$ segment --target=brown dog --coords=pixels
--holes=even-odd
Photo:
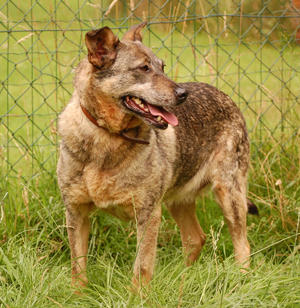
[[[195,212],[195,199],[204,187],[211,185],[228,224],[234,247],[236,261],[246,268],[249,264],[250,249],[246,233],[246,216],[247,212],[246,183],[249,155],[249,146],[245,122],[240,111],[229,97],[212,86],[202,83],[186,83],[176,84],[163,73],[164,63],[141,43],[141,31],[145,23],[130,29],[120,41],[108,27],[86,33],[87,58],[81,61],[76,71],[73,98],[59,117],[59,132],[62,138],[60,154],[57,170],[59,184],[66,207],[66,215],[72,262],[72,278],[75,285],[86,285],[86,272],[89,228],[89,215],[95,207],[124,219],[135,219],[137,223],[137,257],[135,262],[133,282],[138,286],[143,282],[147,283],[152,277],[155,260],[157,239],[161,218],[161,202],[164,201],[179,227],[183,246],[187,256],[187,265],[196,260],[205,241],[205,235],[198,222]]]

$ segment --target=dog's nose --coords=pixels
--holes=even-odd
[[[175,89],[175,94],[177,102],[177,104],[181,104],[182,103],[186,100],[188,93],[184,88],[178,87],[176,88]]]

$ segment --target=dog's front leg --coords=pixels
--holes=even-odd
[[[148,284],[152,277],[154,268],[156,254],[157,242],[157,238],[160,224],[161,220],[161,204],[157,204],[154,206],[149,207],[144,207],[136,211],[137,233],[137,255],[134,266],[134,274],[133,281],[134,287],[138,290],[143,285]]]
[[[81,204],[79,205],[71,205],[67,206],[66,213],[66,217],[67,229],[71,253],[72,280],[72,285],[75,287],[79,287],[86,286],[87,282],[86,269],[87,260],[88,244],[88,239],[90,226],[89,221],[89,215],[92,209],[92,204]]]

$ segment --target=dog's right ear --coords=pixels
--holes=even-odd
[[[85,37],[85,41],[88,51],[88,59],[91,64],[98,68],[107,68],[112,65],[116,57],[117,53],[117,47],[119,43],[118,37],[114,35],[110,28],[106,27],[100,29],[91,31],[87,33]]]

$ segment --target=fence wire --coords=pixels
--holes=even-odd
[[[38,0],[25,1],[7,0],[0,3],[0,65],[1,79],[0,98],[1,128],[0,132],[1,144],[0,153],[2,177],[22,177],[26,179],[45,171],[52,172],[57,158],[57,116],[67,103],[73,91],[72,82],[73,70],[86,53],[84,42],[85,31],[109,25],[119,37],[132,25],[145,21],[149,22],[144,32],[144,42],[167,64],[166,73],[177,82],[190,81],[206,82],[216,86],[233,98],[245,115],[252,142],[252,155],[259,153],[268,140],[272,140],[288,159],[288,148],[299,141],[300,113],[300,78],[299,74],[300,66],[300,1],[277,1],[265,0],[241,1],[151,0],[110,1],[100,0],[89,1],[77,0]]]

